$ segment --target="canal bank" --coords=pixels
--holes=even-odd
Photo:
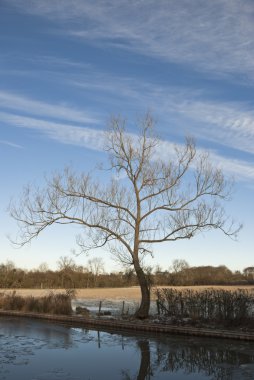
[[[105,331],[129,331],[165,334],[171,334],[204,337],[220,338],[241,340],[244,341],[254,341],[254,332],[248,332],[235,329],[230,330],[217,328],[206,328],[200,327],[200,328],[189,326],[180,326],[158,323],[149,320],[145,321],[135,320],[124,320],[119,318],[91,317],[87,317],[76,315],[71,316],[61,315],[44,314],[27,312],[0,310],[0,316],[6,317],[11,316],[13,317],[28,318],[44,320],[55,322],[64,323],[71,325],[93,329],[99,329]]]

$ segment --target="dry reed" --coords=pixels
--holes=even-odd
[[[32,296],[24,297],[17,295],[15,291],[10,294],[0,293],[0,308],[4,310],[12,310],[29,312],[33,312],[55,314],[70,315],[72,312],[71,302],[72,294],[67,292],[55,294],[52,292],[42,297],[38,298]]]

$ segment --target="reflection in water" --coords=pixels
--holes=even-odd
[[[206,378],[220,380],[230,380],[234,378],[243,379],[254,379],[254,349],[253,345],[244,343],[237,341],[220,341],[212,340],[212,343],[207,340],[194,339],[192,342],[186,341],[184,346],[179,346],[179,344],[174,344],[169,347],[164,347],[164,349],[160,343],[157,344],[156,353],[156,361],[155,366],[157,370],[172,373],[182,371],[186,374],[202,373]]]
[[[202,338],[196,338],[172,336],[157,336],[122,334],[116,334],[73,328],[62,325],[24,319],[0,318],[0,380],[30,379],[39,380],[93,380],[109,378],[120,380],[177,379],[199,380],[204,379],[216,380],[254,379],[254,347],[253,343]]]
[[[128,371],[122,371],[122,380],[130,380],[134,379],[141,380],[151,379],[152,377],[151,363],[150,356],[150,350],[149,341],[147,340],[137,340],[137,345],[140,351],[140,364],[138,373],[132,378],[130,376]]]
[[[140,366],[139,371],[137,378],[137,380],[141,380],[148,379],[150,378],[148,376],[152,374],[151,371],[150,364],[150,351],[149,342],[144,340],[145,341],[138,341],[138,345],[140,350],[141,356]]]

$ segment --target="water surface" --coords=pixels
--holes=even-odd
[[[116,334],[71,327],[55,323],[25,319],[0,317],[0,380],[92,380],[104,379],[119,380],[141,379],[200,380],[206,379],[217,380],[249,380],[254,379],[254,344],[240,341],[187,337],[158,335],[150,335]]]

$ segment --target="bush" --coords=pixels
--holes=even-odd
[[[0,296],[0,307],[4,310],[13,310],[29,312],[33,312],[53,314],[58,314],[69,315],[72,313],[71,300],[71,293],[66,292],[66,294],[57,294],[51,293],[46,296],[38,298],[32,296],[26,297],[17,296],[15,291],[10,295],[6,295],[2,293]]]
[[[14,291],[9,295],[5,295],[3,292],[1,295],[0,305],[2,309],[9,310],[22,310],[23,307],[25,303],[25,298],[22,297],[17,295],[15,291]]]
[[[222,289],[207,289],[203,291],[194,291],[189,289],[178,291],[180,290],[164,288],[155,290],[157,300],[158,312],[167,316],[174,317],[178,319],[189,318],[193,320],[208,321],[212,321],[227,324],[232,324],[236,325],[253,319],[254,307],[254,297],[246,290],[227,291]]]

